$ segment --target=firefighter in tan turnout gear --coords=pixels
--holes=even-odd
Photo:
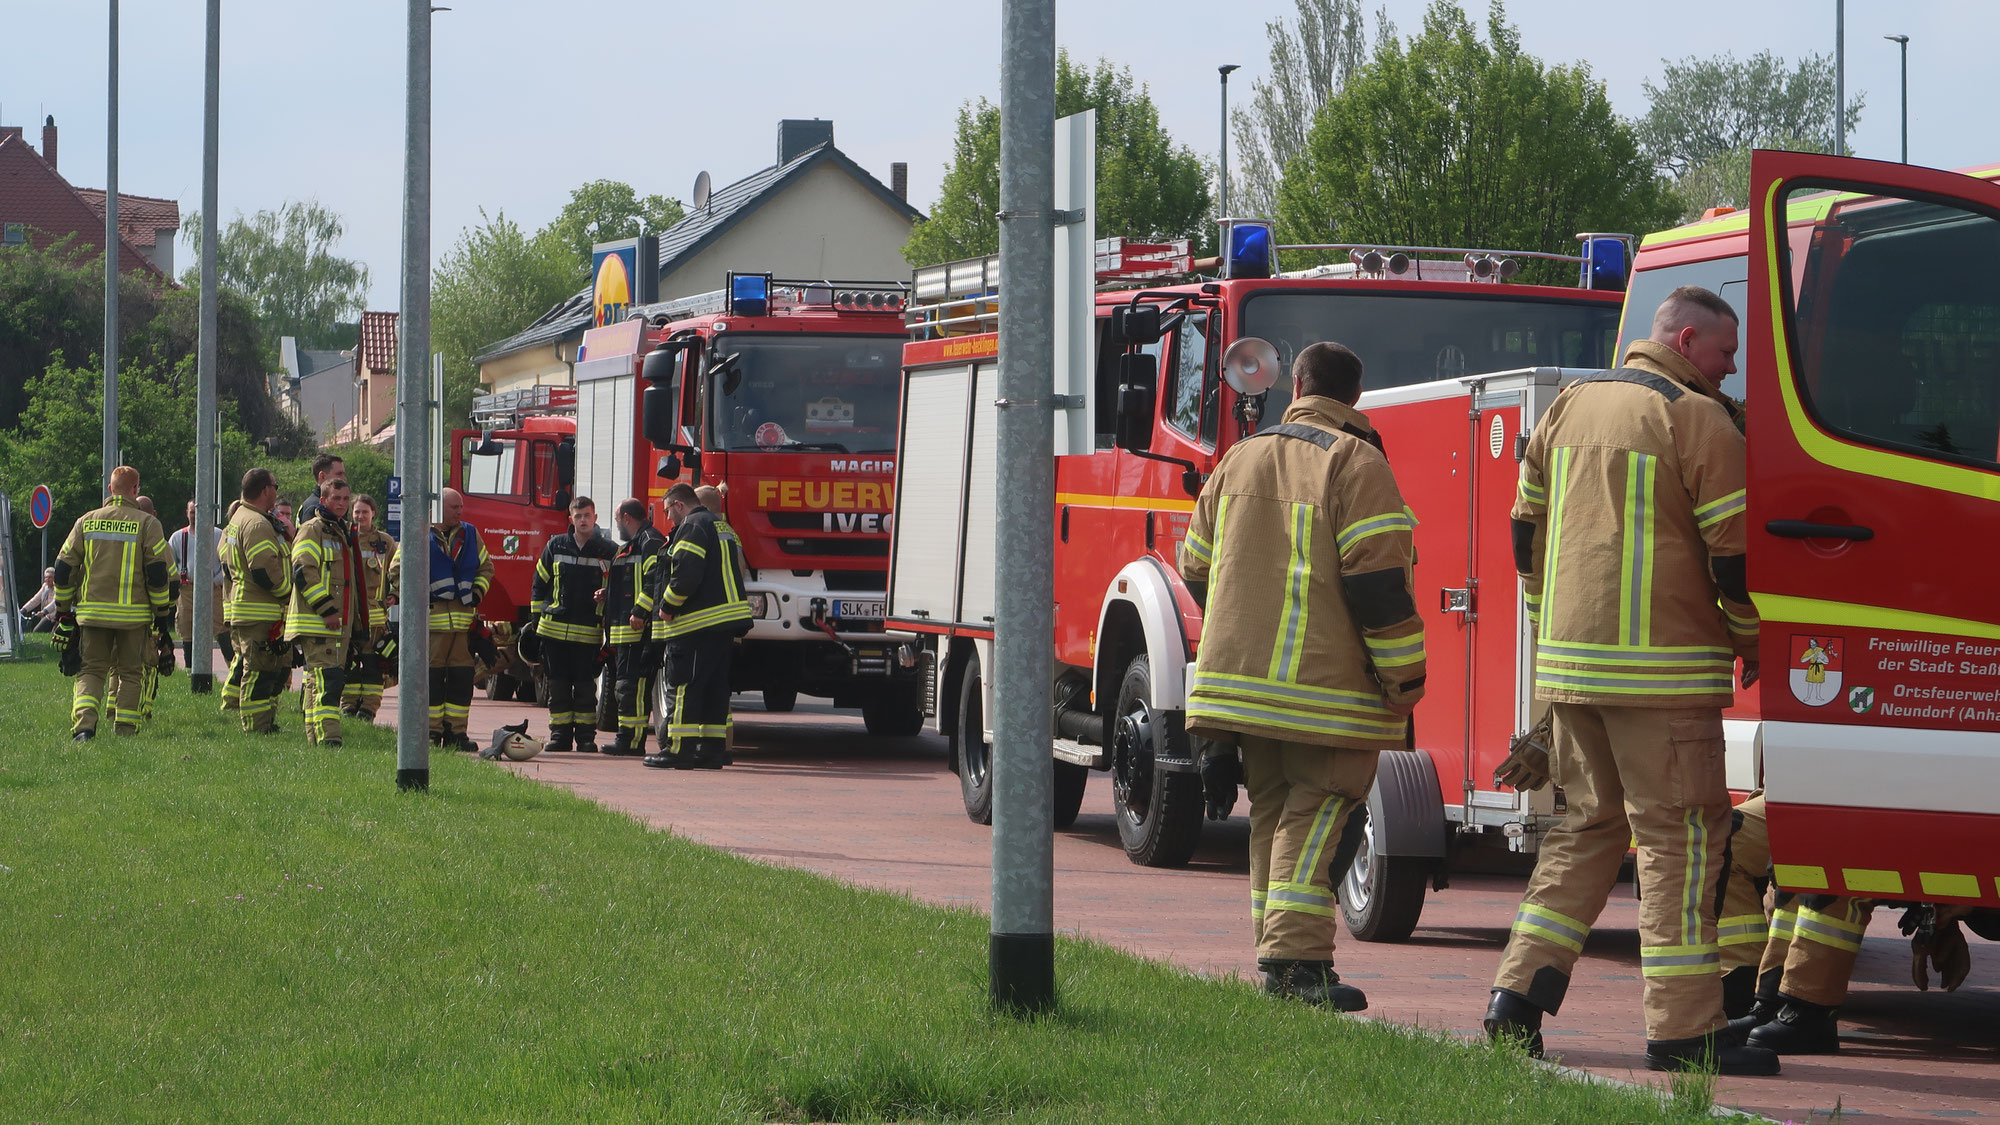
[[[1582,377],[1563,389],[1531,436],[1521,468],[1512,535],[1530,618],[1537,623],[1535,698],[1549,702],[1555,744],[1550,771],[1568,800],[1565,818],[1548,834],[1512,930],[1484,1024],[1490,1036],[1518,1038],[1539,1055],[1542,1016],[1559,1012],[1574,964],[1615,881],[1629,842],[1636,844],[1647,1067],[1660,1071],[1715,1065],[1725,1074],[1775,1074],[1779,1060],[1767,1050],[1744,1046],[1726,1029],[1715,896],[1730,824],[1721,712],[1733,699],[1734,658],[1743,657],[1745,685],[1756,680],[1757,618],[1746,589],[1744,443],[1719,392],[1719,380],[1736,369],[1737,317],[1719,296],[1689,285],[1672,292],[1655,314],[1650,338],[1630,345],[1621,368]]]
[[[170,632],[175,605],[172,561],[159,520],[136,506],[140,475],[130,466],[119,466],[110,474],[107,504],[78,518],[65,541],[54,566],[54,592],[59,638],[74,634],[81,664],[73,687],[73,739],[83,742],[94,738],[101,713],[108,708],[116,713],[115,730],[118,735],[136,734],[145,666],[156,659],[152,643],[156,631]]]
[[[275,479],[270,469],[256,468],[246,472],[241,484],[241,502],[233,507],[219,552],[232,577],[229,602],[225,613],[235,654],[230,676],[240,687],[239,714],[244,731],[275,733],[276,698],[290,676],[291,649],[282,639],[282,624],[291,591],[291,569],[286,537],[272,512],[277,498]]]
[[[1370,793],[1380,750],[1405,747],[1409,715],[1424,691],[1424,632],[1412,597],[1413,522],[1365,417],[1352,408],[1361,391],[1362,363],[1338,344],[1316,343],[1302,350],[1293,366],[1294,398],[1281,423],[1231,447],[1202,491],[1179,555],[1180,572],[1205,605],[1205,624],[1186,711],[1190,732],[1239,749],[1250,805],[1252,923],[1267,991],[1351,1012],[1366,1008],[1366,997],[1333,972],[1335,854],[1350,812]],[[1204,764],[1205,789],[1229,753],[1210,746]]]

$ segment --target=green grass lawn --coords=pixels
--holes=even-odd
[[[1058,945],[1063,1007],[1052,1017],[1018,1022],[986,1011],[985,919],[735,859],[462,756],[436,757],[428,796],[396,792],[390,732],[349,729],[344,750],[308,750],[294,709],[280,709],[285,736],[256,740],[235,732],[178,674],[165,684],[158,718],[137,738],[67,742],[68,685],[46,659],[0,667],[0,1121],[756,1121],[1008,1119],[1033,1122],[1250,1121],[1626,1122],[1692,1120],[1701,1115],[1632,1091],[1572,1083],[1509,1052],[1456,1044],[1271,1000],[1244,983],[1213,981],[1077,940]]]

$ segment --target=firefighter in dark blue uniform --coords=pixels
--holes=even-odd
[[[569,504],[571,532],[550,538],[536,567],[531,596],[531,613],[549,683],[550,751],[595,752],[596,682],[602,668],[606,583],[617,549],[608,537],[598,534],[593,500],[579,496]]]
[[[621,501],[614,516],[624,541],[612,561],[604,607],[614,671],[618,734],[608,754],[627,756],[644,755],[650,721],[650,691],[657,668],[657,656],[648,634],[659,590],[665,536],[652,525],[646,505],[634,497]]]
[[[663,674],[668,704],[660,728],[661,752],[644,757],[644,765],[655,768],[719,768],[726,763],[730,697],[729,662],[735,639],[748,632],[753,619],[736,556],[718,535],[716,516],[700,503],[693,488],[683,483],[670,488],[664,501],[675,526],[663,564],[669,573],[659,596],[659,622],[654,629],[665,645]]]

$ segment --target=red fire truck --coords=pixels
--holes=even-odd
[[[1305,247],[1347,255],[1346,263],[1273,276],[1269,227],[1240,221],[1228,227],[1222,278],[1097,294],[1095,383],[1077,407],[1090,413],[1095,450],[1057,458],[1055,740],[1057,824],[1075,819],[1089,768],[1109,771],[1120,838],[1134,862],[1165,867],[1187,861],[1203,828],[1200,782],[1182,720],[1189,666],[1198,653],[1202,617],[1179,577],[1174,559],[1202,480],[1232,442],[1280,419],[1289,397],[1288,367],[1299,349],[1320,339],[1344,342],[1363,358],[1370,390],[1362,399],[1418,520],[1416,585],[1427,628],[1429,687],[1414,724],[1416,750],[1385,753],[1366,816],[1353,818],[1355,859],[1339,895],[1350,930],[1365,939],[1396,940],[1415,927],[1427,884],[1442,886],[1450,858],[1474,845],[1529,853],[1558,810],[1553,794],[1505,791],[1491,778],[1514,733],[1531,725],[1529,644],[1507,528],[1523,435],[1571,374],[1612,364],[1629,242],[1622,236],[1586,236],[1583,256],[1404,247]],[[970,817],[991,817],[986,716],[991,713],[993,428],[997,347],[984,268],[957,263],[917,272],[915,293],[940,299],[913,309],[905,377],[891,589],[891,626],[922,635],[938,726],[948,737]],[[1582,263],[1581,287],[1516,283],[1521,261]],[[1248,356],[1265,372],[1262,386],[1243,381]]]
[[[465,497],[464,519],[479,529],[495,568],[493,585],[478,609],[508,659],[484,683],[489,699],[540,702],[546,682],[538,668],[520,659],[512,641],[527,621],[533,570],[549,538],[567,532],[576,456],[576,391],[572,388],[542,386],[476,398],[471,419],[478,428],[453,431],[445,456],[448,483]]]
[[[922,680],[909,639],[885,632],[886,582],[905,283],[777,279],[767,274],[729,273],[723,291],[632,308],[627,319],[587,330],[575,369],[577,404],[576,492],[596,499],[604,523],[618,500],[632,495],[654,504],[677,480],[724,487],[726,516],[741,538],[750,570],[747,592],[756,618],[733,665],[733,689],[762,692],[767,710],[789,711],[800,694],[829,697],[836,706],[861,708],[869,732],[880,735],[915,735],[923,722]]]

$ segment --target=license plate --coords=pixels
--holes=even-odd
[[[886,602],[882,600],[866,600],[840,599],[833,602],[834,617],[846,619],[883,619],[886,615]]]

